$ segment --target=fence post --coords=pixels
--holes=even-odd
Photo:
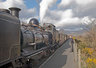
[[[74,59],[76,63],[77,61],[77,45],[75,41],[74,40],[73,50],[74,49],[73,51],[74,55]]]
[[[76,55],[75,59],[76,57],[76,63],[77,61],[77,55],[78,57],[77,52],[77,43],[75,43],[76,53],[75,57]]]
[[[81,59],[80,54],[81,56],[80,52],[80,49],[78,49],[78,68],[81,68]]]

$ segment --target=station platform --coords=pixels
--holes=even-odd
[[[74,60],[74,55],[72,51],[72,47],[71,42],[73,40],[70,39],[68,40],[59,48],[55,51],[53,55],[48,58],[39,68],[77,68],[77,64]]]

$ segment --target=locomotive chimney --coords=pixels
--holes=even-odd
[[[15,7],[8,8],[11,10],[11,14],[14,16],[18,17],[19,19],[19,12],[21,9],[16,7]]]

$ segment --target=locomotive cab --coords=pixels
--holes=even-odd
[[[6,61],[6,63],[10,61],[11,60],[15,59],[20,56],[20,21],[18,17],[11,15],[9,11],[8,10],[4,11],[6,10],[2,10],[1,12],[0,10],[0,66],[4,64],[2,63],[5,63]],[[15,9],[14,7],[14,11],[17,11],[17,9],[18,9],[18,13],[19,13],[20,9],[18,8],[17,8]]]

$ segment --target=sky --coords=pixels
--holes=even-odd
[[[87,24],[91,22],[89,21],[95,19],[96,15],[96,0],[0,0],[0,8],[8,9],[10,7],[17,7],[21,8],[20,16],[20,20],[23,21],[27,22],[32,18],[34,17],[38,19],[41,24],[44,23],[50,23],[54,24],[57,28],[58,29],[64,29],[65,32],[69,32],[73,33],[75,32],[79,32],[84,30],[86,25],[89,25]]]

